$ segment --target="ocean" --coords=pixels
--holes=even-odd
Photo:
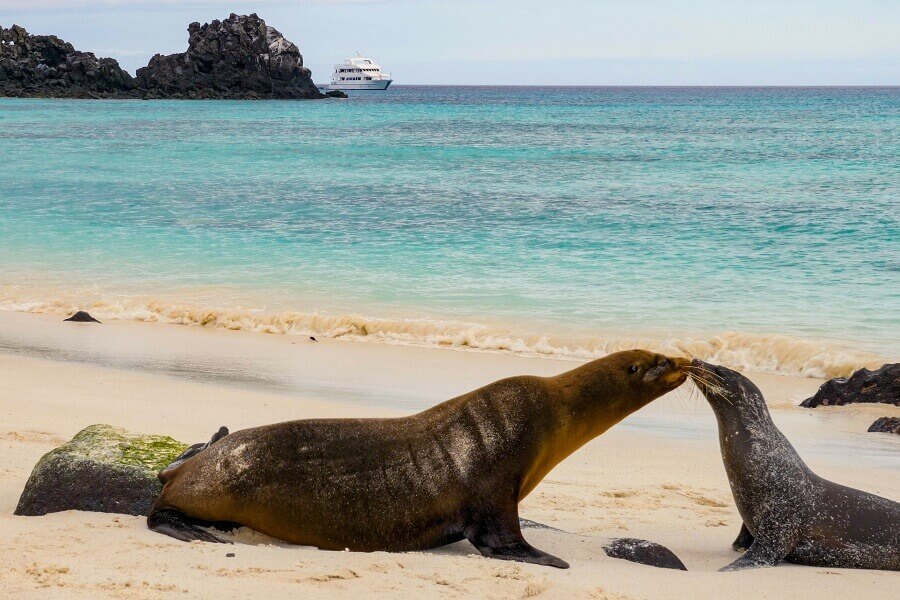
[[[395,87],[385,92],[353,93],[347,101],[100,101],[0,99],[0,309],[58,313],[84,308],[103,319],[133,319],[258,331],[586,359],[634,346],[689,354],[741,368],[822,377],[842,375],[900,357],[900,88],[655,88]]]

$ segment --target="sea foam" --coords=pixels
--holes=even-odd
[[[195,326],[261,333],[294,335],[347,340],[507,353],[575,360],[592,360],[620,350],[642,348],[667,354],[692,357],[742,370],[796,375],[815,378],[846,377],[861,368],[876,368],[888,360],[878,355],[827,342],[804,340],[777,334],[761,334],[727,331],[711,337],[694,338],[686,336],[664,338],[646,335],[570,336],[521,332],[508,328],[434,319],[382,318],[354,314],[330,315],[317,312],[286,311],[269,313],[240,309],[211,308],[156,300],[146,301],[104,300],[77,307],[66,301],[22,301],[0,300],[0,310],[65,315],[84,308],[102,320],[126,320]]]

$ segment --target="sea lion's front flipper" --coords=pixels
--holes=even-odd
[[[749,549],[753,542],[754,538],[747,528],[743,522],[739,533],[732,545],[733,550],[740,552]]]
[[[147,519],[148,527],[152,530],[169,536],[182,541],[193,541],[197,540],[215,543],[233,543],[203,529],[200,525],[206,523],[192,518],[177,510],[164,508],[160,509],[154,507]]]
[[[479,551],[484,556],[504,560],[516,561],[536,564],[564,569],[569,568],[569,564],[559,558],[539,550],[530,545],[522,536],[517,511],[515,505],[510,509],[481,515],[476,522],[467,528],[465,533],[466,537]]]
[[[764,522],[760,525],[757,535],[744,555],[727,566],[723,567],[720,571],[734,571],[774,566],[788,555],[796,544],[799,529],[798,525],[787,520]]]

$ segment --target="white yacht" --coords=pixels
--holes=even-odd
[[[390,74],[381,71],[380,67],[371,60],[360,55],[356,57],[347,59],[343,63],[335,65],[328,90],[385,90],[392,82]]]

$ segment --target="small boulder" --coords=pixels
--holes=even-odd
[[[133,434],[123,429],[101,424],[87,427],[74,436],[72,440],[44,455],[35,466],[27,482],[14,514],[32,516],[68,510],[77,510],[138,515],[147,515],[162,488],[157,476],[159,471],[173,461],[186,449],[187,445],[166,436]]]
[[[884,364],[878,370],[861,369],[848,378],[835,378],[824,383],[814,395],[801,403],[801,407],[812,408],[820,406],[844,405],[851,403],[882,403],[900,406],[900,363]]]
[[[102,323],[96,319],[87,312],[85,311],[78,311],[63,321],[70,322],[83,322]]]
[[[344,91],[340,90],[330,90],[325,93],[326,98],[348,98],[348,95]]]
[[[661,545],[649,541],[631,538],[620,538],[603,547],[608,556],[650,566],[687,571],[686,567],[683,563],[673,552]]]
[[[872,432],[887,433],[900,434],[900,418],[892,417],[881,417],[872,424],[867,431]]]
[[[558,532],[562,530],[537,522],[527,519],[519,517],[520,528],[524,529],[528,528],[549,530]]]

